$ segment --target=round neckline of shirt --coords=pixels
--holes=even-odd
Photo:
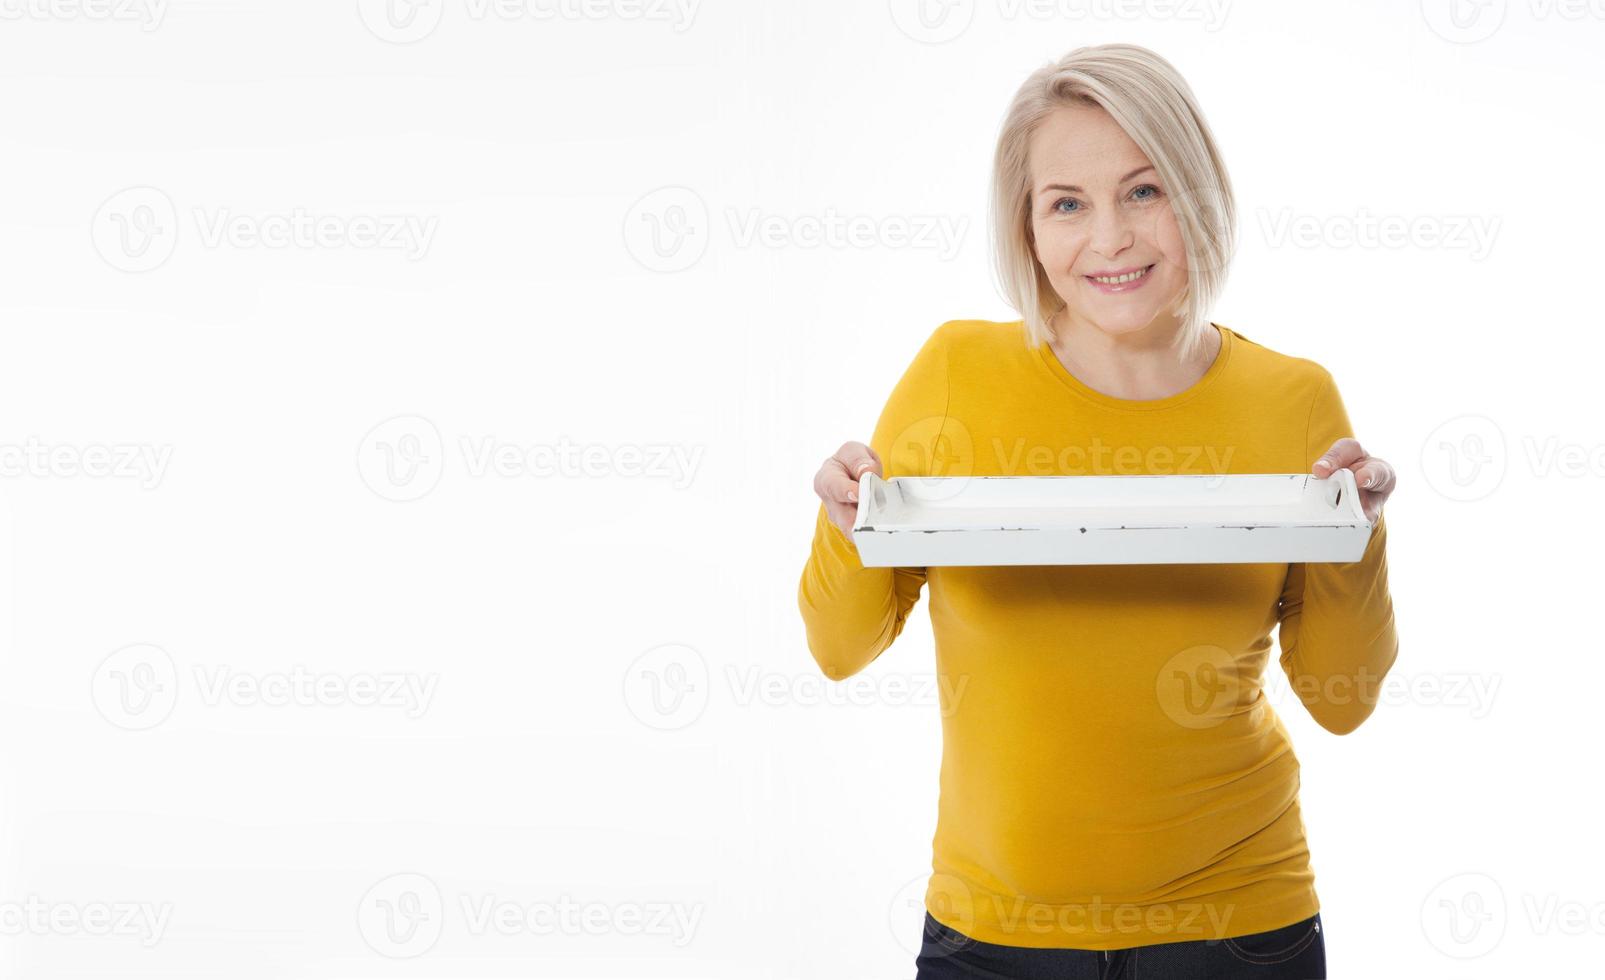
[[[1044,367],[1067,388],[1084,398],[1106,408],[1120,411],[1141,412],[1167,409],[1188,402],[1211,385],[1225,370],[1233,349],[1234,336],[1231,330],[1223,325],[1211,323],[1220,333],[1221,345],[1213,362],[1202,377],[1187,389],[1165,398],[1144,400],[1117,398],[1092,388],[1072,375],[1060,361],[1047,341],[1039,343],[1037,350]]]

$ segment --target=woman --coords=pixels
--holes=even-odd
[[[1278,353],[1206,318],[1232,251],[1235,218],[1230,183],[1208,127],[1186,83],[1163,58],[1134,45],[1083,47],[1030,76],[1010,107],[996,147],[992,216],[1001,278],[1019,322],[949,321],[933,332],[893,390],[869,444],[847,442],[820,469],[813,484],[822,501],[798,595],[811,653],[831,680],[863,670],[895,640],[922,588],[928,585],[945,726],[939,809],[918,977],[1325,977],[1319,905],[1298,803],[1299,767],[1283,725],[1262,694],[1263,670],[1277,629],[1283,669],[1302,704],[1327,731],[1347,734],[1368,718],[1398,645],[1386,572],[1383,504],[1395,485],[1392,467],[1360,448],[1331,375],[1315,362]],[[1352,468],[1373,530],[1363,557],[1355,563],[864,568],[850,536],[860,476],[1311,472],[1319,478]]]

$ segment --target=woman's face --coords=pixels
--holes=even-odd
[[[1054,289],[1067,306],[1066,316],[1088,322],[1110,334],[1134,333],[1156,323],[1175,324],[1174,302],[1187,283],[1187,263],[1181,235],[1170,205],[1170,188],[1164,187],[1145,155],[1104,109],[1096,107],[1060,107],[1042,122],[1028,146],[1031,172],[1031,219],[1038,257]],[[1137,279],[1116,283],[1097,281],[1094,276],[1139,272]]]

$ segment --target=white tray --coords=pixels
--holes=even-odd
[[[1241,474],[1011,477],[899,477],[884,481],[871,473],[863,474],[852,537],[865,567],[897,567],[1029,565],[1351,562],[1362,558],[1373,527],[1363,514],[1352,471],[1344,468],[1324,479],[1308,474]]]

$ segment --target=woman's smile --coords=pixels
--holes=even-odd
[[[1082,277],[1102,293],[1125,293],[1141,288],[1149,280],[1154,264],[1122,270],[1112,270]]]

